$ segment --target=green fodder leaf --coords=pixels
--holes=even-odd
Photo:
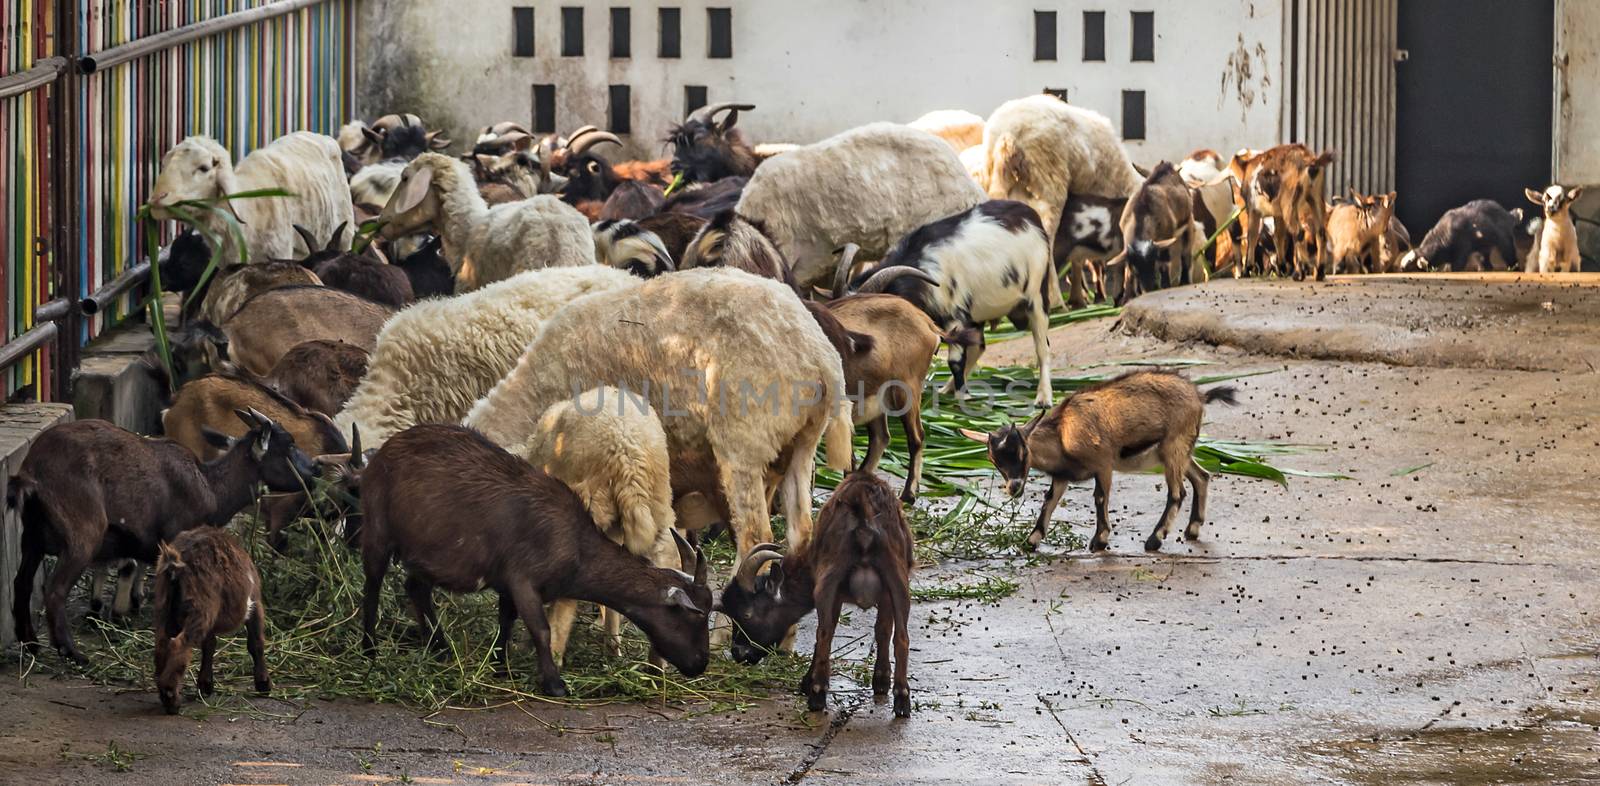
[[[1093,304],[1079,309],[1054,311],[1050,314],[1049,325],[1051,329],[1078,322],[1121,315],[1121,308],[1110,304]],[[1008,340],[1030,335],[1030,331],[1018,329],[1014,326],[1008,330],[1000,329],[986,330],[984,334],[985,340],[989,343]]]
[[[386,222],[377,219],[373,219],[360,224],[357,232],[352,242],[351,252],[358,254],[364,252],[373,241],[377,233]]]
[[[1434,465],[1436,463],[1431,461],[1426,463],[1405,468],[1398,469],[1390,473],[1391,477],[1401,477],[1413,474]]]

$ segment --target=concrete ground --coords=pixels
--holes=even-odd
[[[1109,553],[1065,553],[1043,564],[1002,561],[923,567],[918,582],[977,568],[1014,577],[1021,590],[998,603],[924,602],[914,607],[912,720],[902,721],[837,674],[831,713],[807,714],[797,697],[782,695],[742,713],[695,715],[691,709],[628,704],[580,711],[536,703],[423,718],[398,708],[357,703],[255,703],[278,717],[162,717],[155,697],[33,675],[0,681],[0,783],[560,783],[1135,783],[1570,784],[1600,782],[1600,484],[1600,381],[1589,362],[1600,343],[1600,290],[1591,276],[1550,284],[1504,281],[1376,278],[1320,284],[1227,281],[1146,297],[1122,319],[1071,326],[1051,336],[1058,363],[1186,357],[1216,361],[1210,371],[1274,371],[1237,381],[1242,407],[1209,410],[1206,434],[1324,444],[1328,451],[1281,458],[1285,466],[1350,473],[1352,480],[1292,479],[1289,488],[1229,476],[1216,479],[1202,539],[1148,555],[1140,547],[1162,506],[1158,477],[1120,476],[1111,497],[1115,529]],[[1093,525],[1089,490],[1070,492],[1055,520],[1087,537]],[[835,641],[850,656],[863,654],[872,614],[857,612]],[[1027,341],[993,347],[986,363],[1031,362]],[[1023,501],[1025,513],[1037,509],[1042,482]]]

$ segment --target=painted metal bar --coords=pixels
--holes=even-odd
[[[227,14],[180,28],[163,32],[124,44],[93,52],[80,59],[81,70],[85,74],[117,65],[163,50],[238,29],[254,23],[274,18],[303,8],[328,2],[330,0],[280,0],[252,8]]]
[[[53,82],[70,69],[70,63],[65,57],[48,57],[36,61],[36,65],[20,72],[0,76],[0,99],[13,98],[43,87]]]

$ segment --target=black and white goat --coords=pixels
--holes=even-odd
[[[936,322],[953,340],[949,361],[952,377],[943,392],[964,395],[967,374],[974,368],[985,347],[981,325],[1006,316],[1019,328],[1031,330],[1040,374],[1035,404],[1043,407],[1051,404],[1050,363],[1047,339],[1049,290],[1053,273],[1049,243],[1037,213],[1024,203],[1007,200],[992,200],[914,230],[899,241],[875,270],[858,275],[850,291],[891,293],[908,299]],[[849,266],[847,260],[839,265],[841,280]],[[844,289],[842,280],[835,283],[836,291]]]

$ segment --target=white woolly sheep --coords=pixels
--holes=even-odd
[[[398,186],[406,165],[402,160],[368,165],[351,177],[349,183],[350,196],[353,204],[370,213],[377,213],[385,206]]]
[[[1130,163],[1127,153],[1110,121],[1102,114],[1066,103],[1051,95],[1039,94],[1008,101],[995,110],[985,125],[983,174],[980,179],[991,198],[1022,201],[1036,210],[1049,236],[1054,236],[1066,198],[1078,192],[1107,197],[1128,197],[1144,180]],[[1052,276],[1051,306],[1059,302],[1059,287]]]
[[[807,541],[811,528],[811,489],[816,447],[826,429],[829,466],[840,469],[849,465],[852,427],[840,356],[801,301],[784,284],[730,269],[700,269],[657,277],[632,288],[591,295],[572,302],[548,319],[513,371],[473,408],[463,423],[503,445],[520,444],[536,431],[546,407],[603,383],[645,395],[660,413],[673,460],[670,474],[675,495],[699,492],[720,503],[741,556],[772,536],[768,508],[769,469],[780,484],[791,545]],[[771,348],[782,346],[784,362],[774,363]]]
[[[572,300],[591,293],[634,286],[640,280],[620,270],[596,265],[529,271],[466,294],[417,302],[389,319],[378,334],[365,376],[335,420],[343,432],[356,424],[368,446],[380,446],[393,434],[420,423],[458,423],[481,397],[512,370],[545,319]]]
[[[856,128],[771,159],[760,166],[745,187],[736,209],[740,217],[760,225],[787,259],[797,285],[804,289],[829,283],[836,265],[835,251],[846,243],[856,243],[865,258],[881,258],[902,236],[927,223],[975,206],[985,198],[948,144],[927,133],[892,123],[876,123]]]
[[[536,430],[522,443],[504,447],[567,485],[580,497],[596,524],[609,538],[659,567],[680,568],[681,560],[672,533],[674,525],[667,439],[657,413],[645,400],[604,385],[551,405],[539,420]],[[567,643],[576,610],[576,601],[568,599],[554,602],[549,613],[552,650],[559,658]],[[620,649],[621,615],[602,610],[608,643],[614,656]]]
[[[166,153],[152,190],[152,214],[162,220],[177,218],[169,207],[183,200],[209,199],[246,191],[275,188],[290,192],[292,196],[230,200],[223,203],[238,219],[251,262],[301,257],[315,249],[305,248],[293,228],[297,223],[317,237],[330,237],[341,225],[353,225],[353,211],[338,144],[332,137],[297,131],[277,139],[243,158],[235,168],[228,151],[214,140],[201,136],[188,137]],[[218,265],[237,264],[241,257],[225,219],[208,210],[191,210],[199,226],[224,240]]]
[[[934,110],[909,123],[909,127],[928,132],[943,139],[959,153],[971,147],[981,145],[983,138],[984,118],[973,113],[963,110]]]
[[[416,233],[430,227],[441,237],[444,257],[449,260],[457,277],[457,292],[466,292],[527,270],[595,264],[593,239],[588,221],[579,212],[556,197],[543,195],[490,208],[482,198],[466,163],[437,153],[424,153],[405,168],[400,185],[381,213],[382,235],[390,239]]]

